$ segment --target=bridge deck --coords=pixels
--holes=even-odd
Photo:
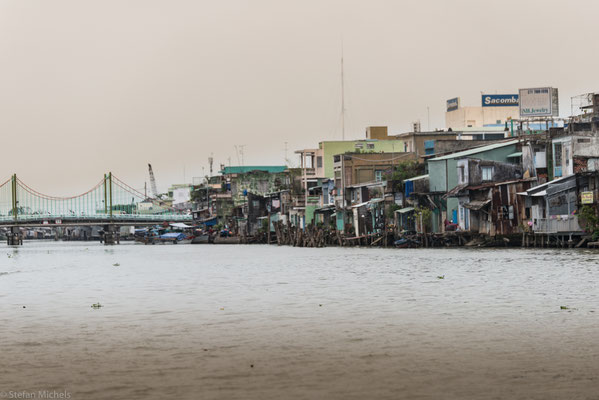
[[[46,226],[50,227],[61,226],[86,226],[109,225],[134,225],[138,226],[145,225],[153,225],[160,224],[164,222],[193,222],[193,215],[182,215],[178,214],[168,215],[154,215],[132,214],[128,215],[124,214],[112,215],[114,216],[107,215],[99,214],[90,216],[58,215],[18,215],[16,219],[11,216],[0,216],[0,226],[11,227],[11,226],[30,227],[35,227]]]

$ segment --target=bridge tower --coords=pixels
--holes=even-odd
[[[23,245],[23,236],[19,227],[17,226],[13,226],[10,228],[10,232],[7,232],[7,245]],[[13,174],[11,178],[12,212],[13,219],[17,222],[18,212],[17,187],[17,179],[16,174]]]
[[[120,244],[120,233],[119,226],[113,222],[113,206],[112,173],[110,172],[104,175],[104,193],[105,199],[104,203],[105,207],[105,212],[109,217],[110,221],[111,222],[103,226],[103,233],[104,231],[103,240],[104,244],[107,245]]]

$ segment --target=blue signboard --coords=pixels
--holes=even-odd
[[[454,98],[447,100],[446,104],[447,106],[446,111],[453,111],[458,109],[459,107],[459,97],[455,97],[457,98]]]
[[[498,94],[492,95],[482,94],[482,107],[517,107],[519,104],[519,94]]]

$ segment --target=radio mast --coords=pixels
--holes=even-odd
[[[341,103],[342,125],[342,140],[345,140],[345,113],[344,92],[344,59],[343,48],[343,44],[342,42],[341,61]]]

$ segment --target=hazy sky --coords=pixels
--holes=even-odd
[[[168,1],[0,0],[0,126],[2,137],[0,175],[7,178],[13,171],[24,181],[48,194],[65,195],[91,188],[108,170],[139,189],[147,179],[147,163],[152,162],[160,190],[190,177],[208,173],[207,157],[214,152],[216,172],[220,163],[238,164],[234,145],[244,145],[245,164],[283,164],[287,142],[289,158],[296,163],[295,149],[316,147],[319,140],[340,139],[340,61],[342,41],[345,55],[347,138],[361,138],[367,125],[388,125],[394,134],[409,130],[411,122],[420,118],[423,129],[427,129],[427,105],[430,109],[430,128],[444,127],[445,100],[460,95],[463,105],[480,105],[480,92],[515,93],[519,87],[558,86],[562,116],[570,112],[570,96],[597,90],[598,56],[594,44],[599,1],[456,0],[382,1],[272,0]]]

